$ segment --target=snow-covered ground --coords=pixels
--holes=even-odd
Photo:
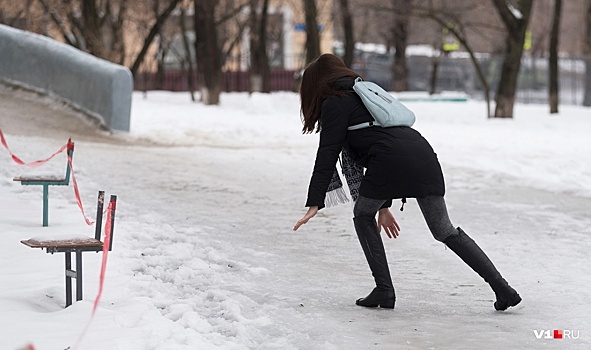
[[[399,239],[385,242],[397,294],[395,310],[367,309],[355,306],[353,301],[371,291],[373,281],[352,227],[350,205],[325,210],[295,233],[290,229],[305,211],[304,203],[319,136],[301,134],[298,95],[291,93],[258,94],[224,93],[220,107],[191,103],[187,94],[160,92],[138,93],[133,96],[131,133],[111,135],[97,132],[80,118],[45,99],[23,93],[3,91],[0,95],[0,125],[13,152],[28,162],[47,157],[72,137],[76,144],[74,167],[86,212],[92,218],[98,189],[119,196],[113,250],[110,254],[101,306],[77,349],[528,349],[551,348],[587,349],[591,347],[591,140],[591,110],[563,105],[559,115],[551,116],[544,105],[517,105],[514,120],[486,120],[483,103],[407,102],[418,118],[415,127],[434,145],[446,177],[448,207],[454,224],[462,226],[483,248],[523,298],[522,307],[496,313],[492,306],[494,295],[485,283],[444,246],[431,238],[414,200],[400,213],[396,201],[392,210],[403,228]],[[72,187],[50,188],[50,227],[41,228],[41,188],[12,182],[14,176],[29,172],[64,172],[64,155],[33,171],[14,164],[6,150],[0,148],[0,273],[0,349],[19,349],[31,343],[36,349],[63,349],[73,347],[88,321],[97,292],[101,254],[84,253],[84,300],[65,309],[63,254],[50,254],[21,245],[20,239],[68,234],[93,234],[94,227],[87,226],[77,206]],[[536,332],[554,330],[571,331],[578,339],[537,339]]]

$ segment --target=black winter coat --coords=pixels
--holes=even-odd
[[[321,105],[320,130],[320,142],[309,187],[306,206],[324,207],[324,199],[340,153],[343,147],[347,149],[355,161],[366,169],[360,188],[360,195],[368,198],[388,200],[386,206],[391,206],[391,199],[402,198],[421,198],[431,195],[445,195],[445,188],[443,175],[437,156],[428,142],[415,130],[409,127],[396,127],[384,128],[377,126],[351,131],[346,130],[350,126],[374,120],[359,97],[352,89],[354,78],[344,77],[332,84],[335,89],[352,91],[344,96],[335,96],[325,99]]]

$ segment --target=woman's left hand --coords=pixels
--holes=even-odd
[[[378,219],[377,221],[379,232],[381,232],[382,226],[389,238],[397,238],[399,235],[400,227],[397,222],[395,218],[389,209],[390,208],[384,208],[379,210]]]

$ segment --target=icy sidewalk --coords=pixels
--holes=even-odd
[[[247,326],[247,335],[235,339],[251,348],[272,348],[280,344],[303,349],[317,348],[356,349],[373,347],[378,349],[403,348],[517,348],[562,347],[558,340],[537,340],[533,330],[549,329],[580,330],[579,340],[563,340],[569,348],[586,348],[589,344],[589,288],[591,284],[588,252],[591,247],[589,232],[591,200],[529,189],[512,179],[462,169],[446,167],[449,209],[455,224],[460,225],[480,243],[504,275],[522,294],[524,301],[520,310],[497,313],[492,308],[494,296],[487,286],[452,253],[431,238],[413,200],[403,213],[395,212],[403,228],[401,238],[386,243],[398,296],[395,312],[360,309],[353,304],[354,300],[368,292],[372,285],[371,277],[352,229],[350,208],[346,206],[325,211],[296,234],[289,230],[305,209],[292,205],[302,198],[308,173],[297,155],[285,160],[281,155],[285,149],[258,155],[256,150],[227,150],[193,148],[174,152],[175,163],[192,164],[168,178],[169,188],[158,191],[167,205],[160,209],[183,235],[198,235],[212,247],[205,260],[213,261],[220,272],[219,287],[231,301],[239,300],[240,317],[229,324]],[[203,287],[203,280],[194,284],[185,279],[176,286],[187,291],[183,298],[195,301],[195,293]],[[159,262],[167,254],[181,266],[187,266],[175,251],[165,252],[149,247]],[[168,248],[174,245],[179,235],[162,238]],[[270,323],[262,322],[261,311]],[[210,306],[197,313],[206,314]],[[184,276],[179,270],[173,276]],[[146,184],[159,181],[146,179]],[[207,170],[199,169],[207,163]]]
[[[492,309],[494,295],[482,280],[441,244],[432,239],[413,199],[400,214],[396,200],[392,209],[403,229],[399,239],[385,242],[398,298],[395,310],[367,310],[354,305],[355,299],[368,293],[373,283],[352,226],[350,205],[325,210],[296,233],[291,231],[294,222],[301,217],[317,139],[297,134],[298,121],[268,113],[287,100],[283,95],[244,106],[245,114],[234,108],[199,108],[202,117],[181,114],[193,105],[167,104],[157,98],[135,102],[135,112],[151,110],[167,123],[179,123],[177,134],[156,124],[144,125],[143,138],[180,141],[186,146],[168,147],[133,144],[133,133],[126,142],[85,136],[72,136],[77,143],[75,165],[85,205],[92,209],[98,189],[119,195],[114,247],[110,257],[103,302],[82,348],[89,349],[409,349],[590,348],[591,276],[588,253],[590,249],[591,200],[557,191],[551,192],[529,188],[527,179],[490,172],[491,163],[482,170],[453,166],[443,161],[450,215],[454,223],[465,229],[486,251],[502,273],[524,298],[521,309],[500,313]],[[18,241],[40,233],[41,191],[20,186],[10,181],[18,169],[0,153],[0,240],[5,248],[0,267],[6,287],[0,293],[0,345],[11,350],[32,341],[39,349],[65,348],[72,345],[88,317],[97,284],[100,254],[85,256],[85,301],[63,310],[63,258],[24,247]],[[34,123],[25,131],[9,134],[14,151],[29,159],[62,143],[62,138]],[[75,205],[71,187],[50,193],[50,230],[86,228]],[[535,330],[579,330],[579,339],[536,339]],[[474,155],[480,144],[462,139],[466,153]],[[462,151],[453,146],[441,145],[440,159],[450,157],[449,150]],[[500,158],[493,150],[479,154],[482,160]],[[433,133],[439,125],[425,121],[424,129]],[[218,122],[192,125],[220,118]],[[435,143],[447,141],[434,135]],[[458,124],[458,139],[464,129]]]
[[[398,295],[395,311],[361,309],[353,301],[368,292],[373,282],[352,229],[349,206],[326,210],[295,234],[289,229],[304,209],[295,205],[306,186],[299,181],[308,174],[299,161],[280,161],[282,149],[263,155],[251,150],[226,150],[198,147],[182,149],[126,148],[108,145],[87,144],[85,148],[92,148],[94,162],[79,160],[78,167],[84,169],[84,183],[99,184],[116,192],[121,197],[114,250],[111,258],[102,316],[114,320],[116,326],[100,321],[90,339],[106,331],[121,335],[114,344],[135,344],[130,348],[189,349],[199,345],[205,348],[380,349],[467,348],[531,348],[565,346],[582,349],[588,346],[590,279],[587,253],[591,247],[589,235],[589,200],[524,188],[509,179],[456,168],[446,168],[449,208],[452,219],[480,243],[507,278],[524,297],[522,309],[499,313],[492,310],[493,294],[477,275],[429,235],[415,202],[411,201],[403,213],[395,211],[403,230],[400,239],[385,242]],[[46,273],[55,277],[41,277],[39,284],[24,280],[27,270],[13,283],[37,303],[48,319],[72,312],[53,306],[62,299],[62,281],[54,275],[60,268],[48,266]],[[543,329],[581,330],[580,340],[537,340],[533,331]],[[67,193],[55,193],[58,206],[53,215],[66,211]],[[94,295],[95,278],[90,275],[85,282],[87,296]],[[122,153],[135,155],[130,160],[113,162],[118,166],[104,166]],[[49,259],[41,253],[27,255],[38,264]],[[23,259],[23,248],[14,246],[12,259]],[[78,306],[76,317],[83,319],[88,308]],[[23,305],[13,312],[40,312]],[[7,196],[17,199],[35,194],[15,193]],[[23,332],[18,323],[9,325],[16,333]],[[54,302],[45,301],[48,285]]]

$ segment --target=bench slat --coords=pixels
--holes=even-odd
[[[33,239],[25,240],[21,241],[21,243],[28,246],[32,248],[65,248],[88,247],[102,247],[104,243],[93,238],[88,238],[86,239],[62,240],[44,240],[42,241]]]
[[[38,182],[51,183],[64,182],[67,180],[64,178],[60,179],[47,177],[16,177],[12,180],[14,181],[23,182]]]

